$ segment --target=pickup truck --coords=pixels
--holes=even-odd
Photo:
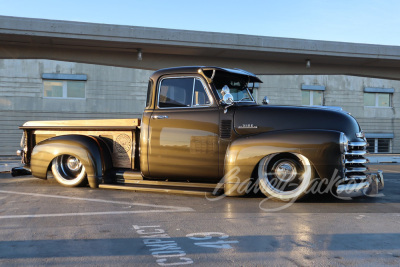
[[[256,104],[248,85],[262,82],[257,76],[244,70],[214,67],[194,66],[162,69],[153,73],[149,80],[146,104],[142,118],[104,120],[30,121],[19,128],[23,130],[21,145],[22,149],[17,151],[25,165],[24,169],[18,168],[13,170],[13,175],[29,174],[45,180],[51,171],[55,179],[62,185],[72,187],[88,184],[93,188],[129,189],[139,191],[177,192],[194,194],[208,192],[230,196],[241,196],[256,187],[269,198],[280,201],[294,201],[314,192],[316,188],[329,188],[330,192],[340,197],[356,197],[371,194],[375,195],[384,185],[382,172],[369,173],[366,148],[368,144],[356,119],[344,111],[321,107],[272,106],[263,101],[263,105]]]

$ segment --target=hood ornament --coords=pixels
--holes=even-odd
[[[270,101],[269,100],[267,96],[264,96],[263,100],[262,101],[263,106],[264,105],[268,105]]]

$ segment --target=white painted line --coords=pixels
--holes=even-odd
[[[74,213],[49,214],[43,214],[21,215],[8,215],[0,216],[0,219],[10,219],[31,218],[35,218],[54,217],[59,217],[80,216],[84,216],[105,215],[116,215],[127,214],[148,213],[165,213],[178,212],[182,212],[186,210],[144,210],[142,211],[116,211],[96,212]]]
[[[75,200],[86,201],[104,203],[119,204],[126,205],[139,206],[146,207],[161,208],[170,209],[174,211],[194,211],[194,209],[187,207],[170,206],[151,204],[139,203],[125,202],[121,201],[117,201],[98,199],[94,199],[84,198],[74,197],[55,195],[41,194],[33,193],[29,193],[12,191],[8,191],[0,190],[0,193],[9,194],[25,195],[39,197],[53,198],[66,199]]]

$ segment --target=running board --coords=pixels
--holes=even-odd
[[[143,180],[143,178],[140,172],[136,171],[128,170],[116,170],[113,174],[114,177],[118,180]]]
[[[182,182],[175,182],[155,181],[139,180],[132,184],[133,180],[128,183],[122,184],[100,184],[99,188],[109,189],[126,190],[135,191],[152,192],[165,193],[176,194],[197,195],[206,196],[204,195],[210,196],[214,195],[214,191],[217,191],[215,195],[223,194],[223,185],[219,184],[210,184]],[[217,190],[214,188],[218,188]]]

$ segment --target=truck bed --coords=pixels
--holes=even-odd
[[[107,145],[111,153],[114,168],[124,168],[135,169],[138,163],[136,159],[136,142],[139,134],[140,122],[140,118],[134,118],[130,119],[112,119],[90,120],[76,120],[54,121],[29,121],[19,128],[27,131],[27,133],[32,139],[33,146],[45,140],[56,136],[76,134],[81,135],[88,135],[100,137]]]

